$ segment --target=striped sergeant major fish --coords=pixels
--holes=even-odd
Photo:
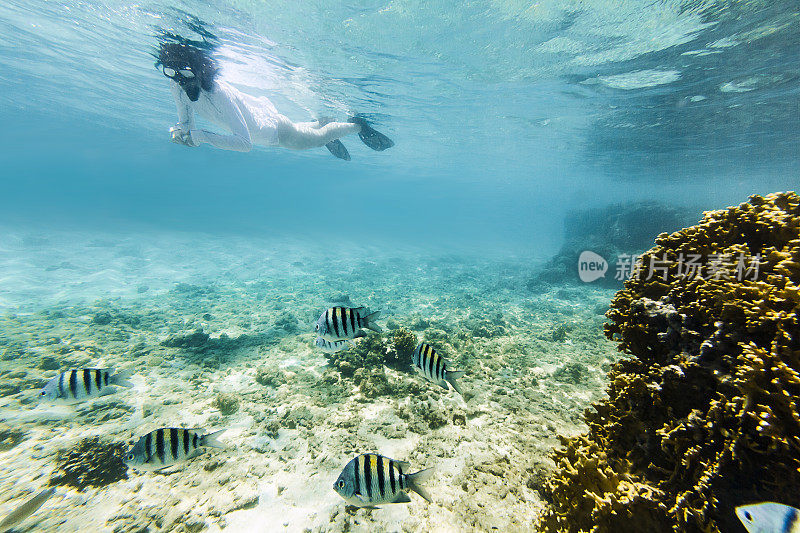
[[[425,481],[432,475],[433,469],[427,469],[411,474],[403,473],[408,470],[409,463],[390,459],[381,455],[368,453],[357,456],[347,464],[332,487],[348,504],[359,507],[373,507],[377,504],[392,503],[406,503],[411,501],[408,495],[408,491],[414,491],[430,503],[432,499],[421,485]]]
[[[383,330],[372,322],[378,317],[380,311],[370,313],[369,309],[365,307],[352,308],[344,307],[332,307],[323,312],[316,324],[315,331],[319,337],[329,341],[335,341],[355,338],[364,335],[360,328],[365,328],[379,333]]]
[[[462,392],[456,380],[464,375],[465,371],[455,371],[447,369],[447,362],[442,356],[437,353],[433,347],[426,343],[420,343],[416,348],[412,354],[412,363],[415,369],[431,382],[437,383],[446,390],[449,390],[448,383],[452,386],[455,391],[462,395]]]
[[[328,341],[323,338],[318,336],[315,340],[315,346],[327,353],[334,353],[345,349],[351,346],[355,346],[355,343],[351,340]]]
[[[178,428],[159,428],[141,437],[128,452],[123,460],[127,465],[138,470],[150,471],[163,469],[201,454],[203,447],[225,448],[223,444],[217,440],[217,436],[222,433],[224,429],[211,433],[199,428],[190,429]]]
[[[800,510],[794,507],[774,502],[763,502],[761,503],[753,504],[736,507],[735,511],[748,533],[800,533]]]
[[[133,374],[132,370],[127,370],[114,374],[113,368],[87,368],[68,370],[51,379],[39,393],[39,399],[53,401],[58,400],[73,403],[96,397],[112,391],[111,386],[130,387],[134,385],[127,379]]]

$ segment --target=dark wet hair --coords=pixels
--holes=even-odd
[[[155,55],[156,59],[155,68],[169,67],[177,71],[189,67],[198,79],[202,89],[208,92],[212,91],[215,79],[219,70],[209,50],[184,42],[177,42],[161,41]]]

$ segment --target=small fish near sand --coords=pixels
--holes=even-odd
[[[431,499],[426,490],[421,486],[433,473],[432,467],[412,474],[405,474],[409,467],[409,463],[395,460],[376,454],[369,453],[357,456],[347,464],[332,487],[348,504],[358,507],[375,508],[377,504],[396,503],[407,503],[411,501],[408,491],[415,492],[430,503]]]
[[[354,340],[349,340],[330,341],[326,340],[322,337],[317,337],[315,340],[315,346],[321,350],[326,353],[335,353],[343,350],[351,346],[355,346]]]
[[[128,466],[141,471],[156,471],[183,462],[202,453],[204,447],[225,448],[223,444],[216,439],[225,429],[209,433],[199,428],[190,429],[180,428],[159,428],[141,437],[126,455],[123,460]]]
[[[318,336],[328,341],[334,341],[352,339],[364,335],[362,328],[369,329],[378,333],[382,332],[381,328],[373,323],[381,311],[372,312],[366,307],[351,308],[347,307],[332,307],[322,313],[315,326],[315,331]]]
[[[10,530],[28,517],[41,507],[55,492],[56,488],[52,487],[40,492],[20,505],[0,522],[0,533],[4,533]]]
[[[412,354],[412,363],[415,369],[431,382],[437,383],[446,390],[449,390],[448,383],[452,386],[455,391],[463,395],[459,385],[456,380],[464,375],[465,371],[454,371],[447,368],[448,364],[446,360],[436,352],[434,348],[426,343],[420,343],[416,348]]]
[[[132,374],[133,370],[126,370],[115,374],[113,368],[86,368],[82,369],[72,369],[61,373],[49,381],[39,393],[40,400],[53,401],[60,401],[68,403],[74,403],[93,398],[113,392],[113,386],[124,387],[130,387],[134,386],[128,379]]]
[[[748,533],[800,533],[800,510],[794,507],[774,502],[763,502],[761,503],[739,506],[735,511]]]

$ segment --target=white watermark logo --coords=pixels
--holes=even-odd
[[[735,279],[739,281],[751,280],[756,281],[759,276],[759,268],[764,262],[760,252],[751,257],[742,253],[738,255],[728,254],[710,254],[704,257],[700,254],[679,254],[675,257],[670,257],[665,253],[662,257],[622,254],[617,257],[615,279],[623,281],[631,278],[648,280],[656,278],[667,281],[668,277],[711,280],[728,280]],[[591,282],[605,276],[608,266],[604,258],[594,252],[586,250],[581,253],[578,260],[578,268],[579,278],[584,282]]]
[[[608,268],[608,263],[603,257],[596,253],[588,250],[581,253],[578,260],[578,270],[579,278],[584,282],[592,282],[604,276]]]

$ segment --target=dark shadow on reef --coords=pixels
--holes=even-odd
[[[50,485],[67,485],[82,490],[87,487],[102,487],[120,480],[127,478],[127,467],[122,459],[128,446],[124,443],[117,443],[105,440],[98,437],[92,437],[81,440],[74,448],[60,450],[57,455],[56,467],[50,478]]]
[[[275,344],[277,341],[274,336],[268,333],[260,334],[242,334],[236,337],[230,337],[223,333],[217,338],[213,338],[200,327],[192,332],[173,335],[161,342],[162,346],[173,348],[180,348],[186,351],[201,354],[212,352],[229,352],[243,348]]]
[[[533,291],[544,290],[550,286],[581,282],[578,276],[578,260],[581,253],[588,250],[597,253],[608,262],[608,270],[605,276],[592,284],[615,288],[622,286],[622,281],[615,279],[617,262],[627,256],[639,254],[653,245],[654,237],[664,232],[676,231],[691,223],[697,214],[684,208],[678,208],[651,201],[643,201],[575,211],[567,215],[564,223],[565,241],[558,253],[528,280],[527,287]]]

